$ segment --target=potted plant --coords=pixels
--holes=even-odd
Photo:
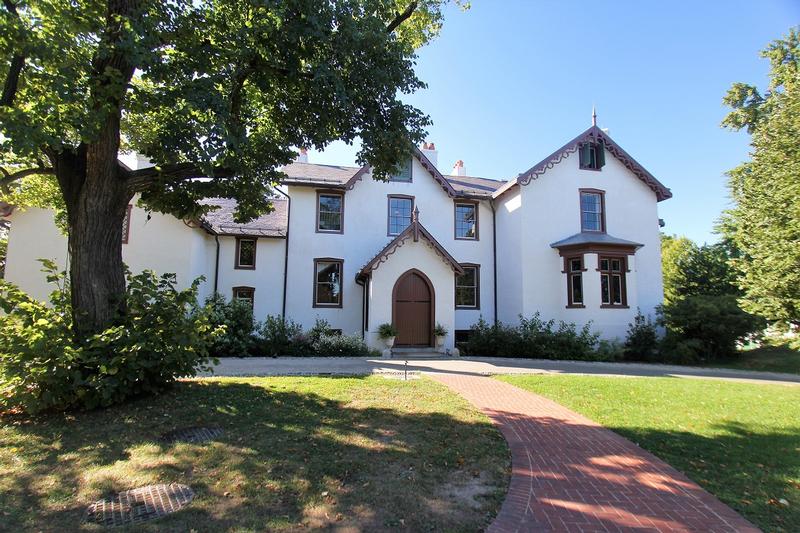
[[[388,348],[392,348],[397,334],[397,330],[392,324],[388,323],[384,323],[378,326],[378,334],[379,338],[383,340]]]
[[[437,348],[441,348],[444,345],[445,339],[448,333],[447,329],[439,323],[437,323],[434,329],[434,334]]]

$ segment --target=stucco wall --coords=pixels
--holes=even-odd
[[[606,164],[600,172],[579,169],[577,152],[570,154],[559,164],[525,186],[520,187],[522,208],[522,229],[519,233],[522,257],[522,313],[527,317],[539,310],[544,317],[574,322],[581,325],[590,322],[605,338],[624,337],[638,307],[646,314],[652,314],[663,297],[660,256],[660,242],[656,196],[654,192],[606,151]],[[605,212],[607,233],[616,237],[644,244],[629,261],[627,284],[628,309],[600,309],[600,285],[596,254],[587,254],[585,258],[584,289],[585,309],[567,309],[566,281],[562,259],[549,244],[580,232],[579,188],[593,188],[605,191]]]
[[[316,189],[312,187],[293,186],[288,188],[291,199],[291,218],[289,256],[289,292],[287,315],[307,327],[312,326],[316,317],[325,318],[332,326],[346,333],[361,333],[362,321],[362,287],[355,282],[356,273],[395,237],[387,235],[388,196],[394,194],[414,196],[422,224],[458,262],[481,264],[481,310],[454,310],[454,298],[449,299],[454,312],[454,325],[448,329],[470,327],[481,313],[490,320],[494,317],[493,301],[492,210],[484,200],[479,207],[479,241],[456,240],[454,236],[454,202],[424,168],[414,158],[411,183],[374,181],[368,173],[345,196],[344,234],[316,233]],[[343,308],[312,308],[314,272],[313,259],[324,257],[343,259]],[[454,285],[454,278],[451,272],[449,284]]]
[[[254,316],[256,320],[261,321],[268,315],[280,315],[282,311],[282,301],[285,240],[276,238],[258,238],[256,252],[256,270],[236,269],[235,264],[236,237],[224,236],[220,239],[220,267],[218,285],[218,291],[227,299],[231,299],[233,287],[247,286],[255,288],[254,297]],[[214,237],[209,237],[212,242]]]

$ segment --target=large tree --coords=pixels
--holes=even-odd
[[[363,140],[358,162],[371,164],[378,179],[387,176],[422,138],[429,119],[417,109],[402,103],[399,96],[424,86],[414,73],[415,49],[436,35],[442,22],[441,0],[104,0],[3,0],[0,15],[0,193],[22,177],[45,174],[55,177],[66,212],[75,331],[78,338],[108,325],[123,308],[124,279],[121,252],[123,218],[127,205],[137,192],[149,208],[187,218],[201,214],[200,199],[217,195],[238,200],[237,219],[244,221],[269,210],[271,189],[282,177],[277,167],[292,161],[294,147],[321,148],[333,140]],[[139,151],[157,164],[151,169],[130,171],[116,159],[121,148]]]
[[[736,130],[745,129],[752,135],[751,160],[729,172],[729,188],[734,206],[724,214],[720,228],[742,254],[733,262],[739,273],[739,284],[743,291],[742,304],[745,309],[775,323],[800,329],[800,34],[793,28],[784,39],[776,40],[762,52],[762,56],[769,59],[771,65],[769,86],[763,93],[755,86],[742,83],[734,84],[723,101],[734,109],[723,121],[723,125]]]

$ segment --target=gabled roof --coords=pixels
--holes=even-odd
[[[234,221],[234,212],[238,204],[235,200],[223,198],[211,198],[200,201],[201,204],[217,206],[219,208],[208,213],[202,217],[202,221],[207,229],[216,234],[221,235],[260,237],[271,237],[286,238],[288,222],[288,201],[284,198],[271,198],[274,209],[271,213],[265,214],[247,223],[238,223]]]
[[[521,173],[515,180],[511,180],[495,192],[493,196],[497,197],[515,185],[526,185],[540,176],[560,162],[570,153],[577,152],[579,145],[587,141],[592,142],[602,141],[606,149],[628,169],[656,193],[657,200],[661,201],[672,197],[671,191],[659,181],[624,150],[606,133],[597,126],[593,125],[573,139],[525,172]]]
[[[408,241],[418,242],[422,237],[428,244],[440,258],[452,268],[455,273],[459,274],[463,274],[464,270],[451,254],[429,233],[419,221],[419,210],[415,209],[411,223],[407,228],[391,241],[370,260],[358,273],[356,279],[362,279],[367,277]]]

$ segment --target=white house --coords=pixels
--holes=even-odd
[[[233,201],[208,200],[220,208],[199,221],[184,221],[131,206],[126,224],[123,258],[134,273],[147,268],[177,274],[179,284],[186,287],[196,276],[205,276],[201,297],[217,292],[252,302],[258,320],[269,314],[286,316],[310,328],[318,316],[345,333],[363,335],[370,346],[381,347],[376,327],[390,321],[398,328],[397,346],[422,347],[432,346],[434,324],[441,323],[449,332],[445,347],[450,348],[482,316],[489,321],[516,322],[519,315],[529,316],[538,311],[545,318],[591,325],[606,338],[623,337],[637,310],[651,314],[663,298],[657,203],[671,197],[671,192],[595,124],[537,164],[507,182],[467,176],[460,160],[448,176],[438,171],[435,145],[425,143],[389,182],[371,180],[370,169],[308,163],[304,152],[284,170],[287,177],[273,212],[244,225],[232,221]],[[67,241],[54,224],[51,211],[30,208],[3,213],[11,221],[6,278],[40,299],[50,292],[35,262],[40,257],[67,264]]]

